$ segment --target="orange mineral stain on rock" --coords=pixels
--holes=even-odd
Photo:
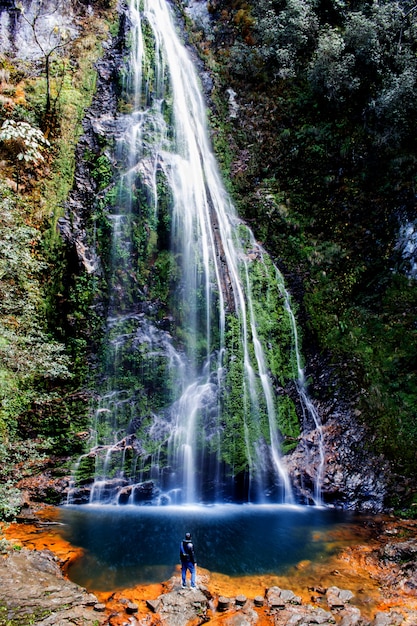
[[[111,593],[107,592],[94,592],[101,603],[105,604],[109,617],[109,623],[112,626],[121,626],[126,623],[126,616],[129,605],[134,604],[137,606],[137,610],[134,614],[137,619],[151,618],[151,613],[147,606],[146,601],[155,599],[164,592],[163,584],[152,584],[150,585],[139,585],[123,590]]]
[[[17,546],[21,546],[33,550],[50,550],[58,559],[64,574],[65,574],[69,565],[82,556],[83,552],[82,548],[76,547],[67,541],[60,535],[58,527],[58,511],[53,507],[47,507],[37,512],[36,519],[31,522],[19,523],[17,522],[0,524],[0,535],[13,543]]]

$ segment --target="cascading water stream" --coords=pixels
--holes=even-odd
[[[124,171],[108,211],[113,233],[109,306],[101,398],[96,411],[93,448],[80,465],[94,465],[95,485],[91,490],[90,501],[136,502],[150,501],[190,503],[204,501],[295,502],[282,450],[295,425],[295,411],[288,397],[280,398],[276,392],[277,380],[297,379],[301,401],[320,429],[319,418],[307,396],[299,350],[295,320],[281,275],[237,215],[220,177],[208,136],[205,106],[195,69],[177,34],[169,6],[165,0],[132,0],[130,7],[131,31],[131,54],[124,92],[129,100],[125,135],[117,140],[114,158]],[[321,462],[314,498],[318,501],[322,467]],[[286,329],[284,349],[278,346],[284,335]]]
[[[304,370],[301,361],[301,354],[299,346],[298,333],[296,321],[291,305],[290,295],[285,287],[283,277],[276,267],[277,283],[285,303],[285,308],[288,314],[290,320],[294,344],[294,349],[296,357],[297,377],[297,386],[303,412],[312,419],[318,435],[318,451],[319,461],[314,483],[314,487],[313,500],[316,505],[322,505],[322,499],[321,492],[325,461],[323,436],[321,420],[316,408],[310,398],[308,393]]]

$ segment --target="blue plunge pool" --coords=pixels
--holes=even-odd
[[[104,590],[122,588],[141,583],[161,582],[171,577],[178,562],[179,543],[186,531],[192,533],[198,565],[213,572],[234,576],[269,574],[281,574],[301,561],[325,559],[336,548],[331,536],[341,532],[344,526],[354,524],[354,519],[345,512],[313,507],[262,506],[248,505],[155,507],[139,506],[87,506],[63,507],[60,511],[60,534],[73,545],[83,548],[83,556],[72,565],[67,574],[73,581],[89,589]]]

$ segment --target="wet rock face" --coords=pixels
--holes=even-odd
[[[97,185],[83,156],[88,151],[94,154],[99,151],[98,142],[100,133],[109,136],[116,136],[117,82],[118,69],[122,59],[117,50],[117,41],[113,45],[108,48],[107,53],[96,65],[98,76],[97,90],[94,100],[83,121],[84,133],[77,145],[75,183],[66,206],[67,211],[65,217],[59,218],[58,225],[61,235],[73,252],[80,265],[90,274],[102,275],[101,261],[95,250],[89,245],[87,230],[87,224],[98,193]]]
[[[98,137],[105,136],[116,138],[123,130],[117,121],[118,71],[122,61],[118,43],[114,41],[108,48],[105,56],[97,65],[98,76],[97,91],[93,104],[87,113],[83,123],[85,132],[77,148],[77,158],[76,183],[67,204],[67,216],[59,220],[59,228],[62,236],[72,251],[71,262],[80,266],[89,273],[101,274],[101,260],[89,244],[86,225],[97,195],[97,188],[88,166],[83,159],[87,150],[94,154],[98,149]],[[337,507],[368,512],[379,512],[383,510],[386,491],[384,476],[385,468],[379,460],[364,453],[365,431],[357,426],[350,409],[342,406],[328,407],[323,403],[320,412],[324,425],[323,430],[326,452],[322,489],[323,502]],[[315,475],[319,463],[318,432],[310,425],[306,425],[305,433],[296,450],[288,456],[288,468],[301,503],[311,503]],[[193,0],[187,3],[187,11],[193,20],[200,21],[209,30],[211,21],[206,3],[199,0]],[[10,21],[12,2],[7,1],[2,4],[7,9],[0,13],[0,52],[3,32],[13,27]],[[33,500],[45,501],[46,496],[50,497],[50,492],[40,482],[31,495]],[[89,502],[90,486],[83,485],[76,494],[75,503]],[[200,65],[206,94],[210,94],[212,85],[208,75]],[[137,497],[139,502],[153,498],[155,494],[138,490]],[[60,488],[64,497],[67,486],[62,480],[54,494],[54,501],[58,502]],[[232,92],[230,92],[231,113],[236,114]],[[122,494],[122,500],[130,499],[130,492],[126,489]],[[321,383],[324,389],[329,384],[325,377]],[[321,393],[320,382],[316,381],[315,388]],[[315,369],[322,372],[321,364],[316,364]],[[170,320],[165,320],[167,327],[171,324]],[[9,41],[10,37],[4,37],[4,42]],[[73,19],[70,14],[65,18]]]
[[[53,477],[50,471],[47,468],[44,472],[38,475],[23,478],[16,486],[22,491],[22,495],[26,503],[33,502],[41,502],[51,504],[60,504],[63,500],[63,494],[67,491],[69,480],[67,477],[59,478]]]
[[[328,401],[317,402],[322,421],[321,432],[307,424],[297,448],[286,457],[288,469],[295,489],[301,502],[311,504],[314,482],[321,460],[318,442],[320,436],[323,442],[324,454],[321,485],[321,497],[324,504],[343,509],[368,513],[380,513],[386,509],[386,501],[389,488],[388,484],[391,470],[387,462],[382,458],[370,452],[367,445],[370,435],[365,426],[359,423],[354,414],[354,409],[346,402],[340,403]]]
[[[381,550],[381,554],[382,558],[400,563],[408,563],[413,561],[417,561],[417,539],[411,539],[411,540],[395,543],[387,543]]]
[[[201,623],[206,621],[209,605],[206,597],[199,588],[195,590],[187,589],[173,589],[172,591],[161,595],[156,600],[148,602],[148,606],[154,613],[158,613],[161,619],[162,623],[168,626],[185,626],[192,620],[197,618],[201,619]]]

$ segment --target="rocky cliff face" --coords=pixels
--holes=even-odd
[[[57,2],[53,0],[40,3],[34,0],[25,0],[20,3],[5,1],[0,9],[0,53],[23,60],[32,62],[43,58],[59,41],[60,33],[65,32],[67,38],[75,38],[78,31],[76,13],[73,9],[72,3]]]
[[[59,219],[60,232],[80,265],[88,274],[102,275],[102,262],[96,250],[88,230],[91,225],[91,216],[99,195],[98,185],[92,174],[92,162],[87,163],[86,154],[100,154],[99,138],[116,138],[120,129],[116,123],[117,109],[118,70],[121,63],[121,57],[119,47],[119,42],[115,40],[105,56],[95,65],[98,73],[97,89],[93,104],[86,113],[83,123],[84,132],[76,148],[77,158],[77,165],[75,173],[74,186],[67,203],[66,216]]]

